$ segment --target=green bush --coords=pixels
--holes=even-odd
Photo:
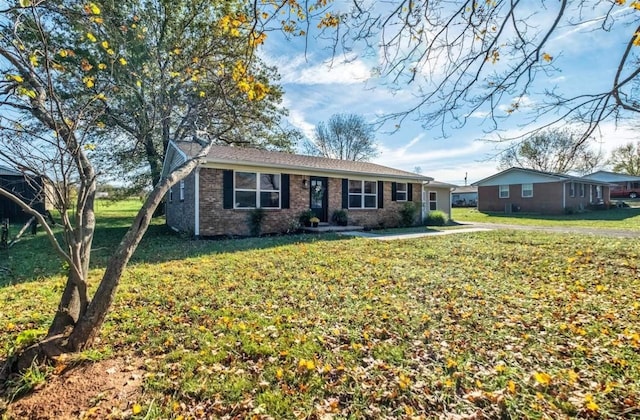
[[[311,218],[315,216],[315,215],[311,209],[307,209],[300,213],[299,217],[299,221],[302,226],[310,226],[311,222],[310,221]]]
[[[407,227],[415,225],[415,217],[417,209],[414,203],[410,202],[406,202],[400,210],[400,227]]]
[[[262,225],[265,215],[266,215],[264,209],[260,208],[255,208],[249,212],[248,221],[251,236],[260,236],[262,229]]]
[[[447,224],[448,218],[447,214],[440,210],[436,210],[428,213],[429,214],[425,217],[424,224],[427,226],[443,226]]]
[[[333,212],[331,220],[336,224],[340,226],[347,226],[348,224],[348,216],[346,210],[342,209],[338,209]]]

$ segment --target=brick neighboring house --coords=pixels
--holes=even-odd
[[[517,211],[547,214],[561,214],[568,210],[581,210],[592,204],[608,202],[610,198],[609,193],[610,183],[563,174],[550,173],[536,170],[513,167],[471,184],[478,187],[478,210],[482,212],[503,212],[508,213]]]
[[[171,189],[166,198],[166,221],[172,229],[198,236],[249,235],[248,217],[252,209],[259,207],[267,210],[262,225],[262,233],[277,233],[289,231],[297,222],[301,212],[311,209],[322,222],[330,222],[334,210],[346,209],[350,224],[374,228],[397,226],[400,220],[400,209],[408,202],[416,203],[416,224],[429,210],[441,210],[450,215],[450,185],[434,182],[432,178],[367,162],[356,162],[229,146],[214,145],[204,162]],[[171,142],[167,151],[163,170],[165,174],[198,152],[201,147],[194,143]]]
[[[584,178],[603,182],[607,182],[611,184],[610,194],[611,198],[627,198],[634,199],[640,197],[640,176],[637,176],[600,170],[591,174],[585,176]]]

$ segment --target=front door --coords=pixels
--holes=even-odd
[[[310,177],[310,208],[316,217],[322,222],[328,222],[328,178],[324,177]]]

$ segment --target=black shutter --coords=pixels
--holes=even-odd
[[[378,188],[378,208],[383,208],[384,204],[384,182],[382,181],[378,181],[377,190]]]
[[[231,209],[234,207],[233,180],[233,170],[223,170],[223,209]]]
[[[409,201],[413,201],[413,185],[412,183],[408,183],[407,186],[407,200]]]
[[[391,189],[391,201],[397,201],[397,184],[396,182],[392,182]]]
[[[348,179],[342,179],[342,208],[344,209],[348,209],[349,197],[348,190],[349,184]]]
[[[289,174],[281,174],[281,208],[286,209],[290,208],[290,178]]]

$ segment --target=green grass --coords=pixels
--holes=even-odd
[[[452,219],[458,222],[472,222],[548,226],[577,227],[619,229],[640,230],[640,207],[631,207],[601,211],[590,211],[578,214],[568,215],[556,215],[485,213],[480,212],[474,208],[452,208]]]
[[[307,235],[226,241],[192,241],[169,235],[157,221],[123,278],[116,302],[99,339],[98,354],[138,354],[146,360],[145,392],[138,402],[154,418],[199,417],[203,409],[211,418],[267,416],[282,418],[336,416],[340,418],[399,418],[425,413],[436,417],[445,413],[474,414],[488,418],[631,417],[640,413],[640,278],[638,267],[640,241],[514,231],[497,231],[384,242],[355,238]],[[52,275],[0,288],[0,348],[8,353],[25,330],[46,329],[62,286],[62,276]],[[105,255],[117,240],[101,239]],[[96,281],[103,269],[99,260],[91,274]],[[106,230],[111,222],[101,221]]]

